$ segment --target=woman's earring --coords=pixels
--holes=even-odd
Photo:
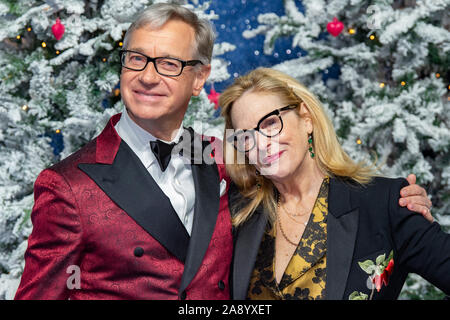
[[[313,158],[314,158],[315,154],[314,155],[313,144],[313,138],[312,133],[308,135],[308,141],[309,147],[310,157]]]
[[[261,188],[261,180],[260,173],[256,168],[255,172],[256,178],[256,186],[257,190],[260,190]]]

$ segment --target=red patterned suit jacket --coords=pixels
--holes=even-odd
[[[167,198],[130,148],[118,135],[114,128],[121,115],[113,116],[101,134],[77,152],[41,173],[35,183],[35,203],[31,216],[33,228],[25,255],[25,267],[15,299],[229,299],[229,274],[233,245],[227,192],[220,196],[219,183],[224,179],[229,184],[224,165],[219,162],[211,164],[192,164],[192,169],[196,193],[192,234],[189,236]],[[221,156],[220,139],[215,140],[216,157]],[[203,146],[211,143],[203,141]]]

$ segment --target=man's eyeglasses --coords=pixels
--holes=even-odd
[[[300,104],[293,104],[277,109],[267,114],[261,118],[258,122],[257,126],[253,129],[245,129],[236,131],[233,135],[227,137],[227,142],[232,143],[235,149],[241,152],[247,152],[253,149],[256,145],[255,132],[258,132],[262,134],[267,137],[274,137],[281,133],[283,127],[283,123],[281,115],[281,111],[291,110],[297,108]]]
[[[204,64],[199,60],[194,60],[184,61],[176,58],[160,57],[153,58],[138,52],[130,50],[120,50],[120,58],[122,67],[135,71],[140,71],[144,70],[147,66],[149,62],[152,62],[156,70],[159,74],[164,76],[175,77],[180,75],[186,66],[194,66],[198,64]]]

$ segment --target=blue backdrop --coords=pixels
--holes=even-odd
[[[257,18],[259,14],[272,12],[278,15],[284,15],[284,8],[282,0],[269,1],[265,0],[233,0],[227,1],[213,0],[210,9],[220,16],[218,20],[213,21],[217,32],[217,42],[228,42],[233,44],[237,47],[234,51],[226,53],[222,57],[230,62],[228,70],[232,76],[226,81],[214,84],[215,90],[220,93],[228,84],[229,86],[235,77],[245,74],[248,71],[260,66],[269,67],[286,60],[292,59],[306,53],[299,48],[291,48],[292,37],[279,38],[275,43],[275,49],[271,55],[264,55],[263,48],[264,37],[260,36],[250,39],[246,39],[241,35],[246,29],[255,28],[258,26]],[[296,4],[301,12],[303,8],[301,1],[295,0]],[[209,87],[206,88],[209,93]]]

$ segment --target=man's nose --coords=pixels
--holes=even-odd
[[[144,70],[140,71],[139,78],[139,80],[145,84],[152,84],[157,83],[161,80],[159,74],[156,70],[154,63],[153,63],[149,61],[147,65]]]

